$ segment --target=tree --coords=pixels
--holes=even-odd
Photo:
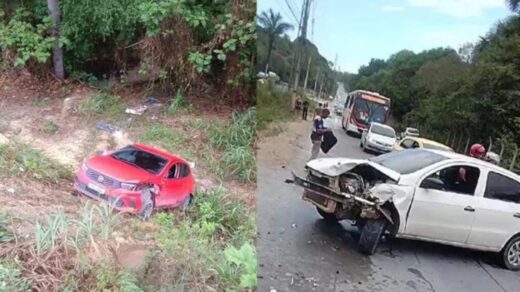
[[[508,0],[506,1],[511,11],[512,10],[514,12],[519,12],[520,4],[520,0]]]
[[[63,51],[60,42],[60,36],[59,32],[60,26],[60,19],[59,0],[47,0],[48,10],[53,22],[52,33],[55,39],[54,43],[53,54],[53,63],[55,75],[59,79],[63,81],[64,77]]]
[[[279,12],[275,14],[271,8],[268,12],[263,11],[259,17],[258,15],[258,20],[260,24],[266,32],[268,36],[268,45],[266,66],[265,68],[267,74],[268,73],[271,55],[272,50],[275,39],[293,28],[294,27],[290,24],[282,21],[282,17]]]

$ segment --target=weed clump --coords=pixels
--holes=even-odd
[[[98,115],[102,115],[108,119],[116,119],[123,114],[123,106],[119,97],[105,92],[95,94],[81,102],[76,108],[76,112],[82,115],[89,116]]]
[[[64,166],[48,158],[40,151],[23,144],[19,144],[14,146],[0,145],[0,173],[7,175],[27,175],[39,181],[53,184],[57,184],[61,180],[70,180],[72,177],[72,172]]]
[[[246,111],[241,113],[235,113],[232,118],[231,122],[227,125],[212,128],[210,139],[211,144],[223,151],[220,168],[217,171],[227,177],[235,178],[243,181],[250,182],[256,180],[256,162],[253,150],[254,142],[256,138],[256,129],[257,125],[256,118],[256,108],[251,108]]]
[[[171,261],[175,263],[175,267],[168,276],[173,283],[198,283],[200,287],[216,287],[220,291],[233,291],[256,287],[256,252],[250,241],[255,235],[255,225],[243,202],[231,199],[224,195],[225,190],[220,188],[207,193],[200,193],[195,196],[192,205],[185,215],[165,212],[157,214],[154,218],[154,223],[160,227],[156,236],[160,249],[165,252],[161,255],[155,255],[163,257],[165,261]],[[160,287],[150,287],[151,291]]]

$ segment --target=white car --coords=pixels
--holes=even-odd
[[[397,139],[395,131],[392,127],[379,123],[371,123],[368,129],[365,129],[362,133],[360,142],[360,146],[365,152],[369,151],[373,151],[383,153],[392,151]]]
[[[513,270],[520,270],[520,176],[493,164],[456,153],[424,149],[412,149],[404,151],[394,152],[368,159],[324,158],[309,161],[306,166],[307,175],[305,179],[294,175],[294,183],[304,187],[303,199],[315,205],[325,220],[335,222],[345,219],[352,220],[361,230],[358,246],[363,253],[374,254],[382,235],[427,241],[484,251],[497,252],[504,267]]]
[[[419,137],[419,130],[415,128],[407,127],[409,128],[406,128],[402,135],[404,136],[402,137],[409,137],[407,136],[414,137]]]

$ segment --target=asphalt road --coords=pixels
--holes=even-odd
[[[287,131],[278,136],[260,141],[258,155],[257,224],[259,237],[257,241],[258,261],[259,291],[269,291],[273,288],[277,291],[435,291],[439,292],[452,291],[520,291],[520,272],[513,272],[503,269],[497,265],[493,254],[478,252],[452,247],[410,240],[394,240],[390,242],[383,242],[375,255],[368,257],[361,255],[356,248],[358,232],[347,222],[331,225],[323,221],[312,205],[301,200],[302,188],[289,184],[285,184],[284,180],[291,177],[291,170],[302,173],[303,167],[310,154],[310,121],[289,124]],[[337,121],[335,132],[339,144],[326,156],[369,157],[359,149],[359,139],[345,136]]]

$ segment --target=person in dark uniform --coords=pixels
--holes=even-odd
[[[308,111],[309,103],[306,99],[303,103],[302,114],[302,118],[303,120],[307,120],[307,115]]]

